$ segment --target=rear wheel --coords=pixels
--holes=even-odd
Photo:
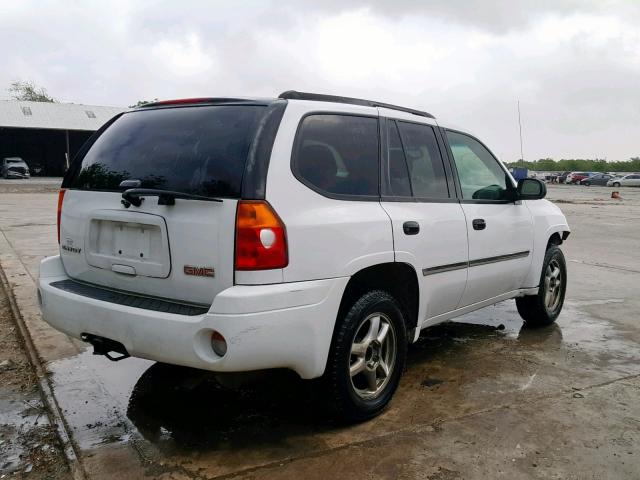
[[[328,359],[325,377],[333,409],[341,419],[349,421],[362,421],[378,415],[388,404],[397,388],[405,365],[407,345],[406,329],[402,311],[393,297],[384,291],[377,290],[366,293],[355,302],[337,325]]]
[[[516,298],[517,310],[527,326],[544,326],[552,324],[557,318],[562,308],[566,291],[567,280],[566,263],[561,249],[555,245],[551,245],[545,255],[539,286],[538,294]]]

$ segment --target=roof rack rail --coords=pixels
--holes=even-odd
[[[365,106],[374,107],[380,107],[409,113],[420,116],[431,118],[435,118],[434,116],[427,112],[399,106],[375,101],[355,98],[329,95],[312,93],[300,92],[293,90],[289,90],[280,94],[278,98],[284,99],[307,100],[341,103]]]
[[[171,106],[209,103],[212,104],[219,104],[241,102],[247,102],[249,99],[220,97],[221,98],[209,97],[199,97],[197,98],[187,98],[156,101],[143,104],[135,108],[155,107],[164,106]]]

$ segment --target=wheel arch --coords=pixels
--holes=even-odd
[[[407,337],[411,342],[414,338],[418,322],[419,298],[420,292],[417,273],[412,265],[401,262],[388,262],[369,266],[360,270],[352,275],[344,290],[338,311],[337,319],[342,318],[357,299],[365,293],[372,290],[382,290],[387,292],[395,298],[399,303],[404,316],[407,330]]]
[[[529,270],[522,280],[521,289],[538,288],[543,260],[549,245],[560,244],[567,238],[571,230],[565,216],[559,207],[548,200],[525,201],[531,213],[532,223],[532,236],[531,247],[532,258]]]
[[[562,245],[563,241],[566,240],[570,233],[570,231],[566,230],[559,230],[552,233],[549,237],[546,248],[547,250],[553,245],[558,246]]]

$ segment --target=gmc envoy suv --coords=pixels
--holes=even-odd
[[[417,341],[421,330],[477,309],[513,298],[527,327],[554,323],[563,305],[567,281],[565,260],[559,246],[571,231],[562,212],[544,198],[547,187],[534,178],[515,182],[504,166],[481,141],[464,131],[443,125],[427,112],[361,99],[288,91],[273,99],[203,98],[157,102],[120,114],[103,126],[78,153],[63,181],[58,203],[58,237],[61,254],[41,261],[39,294],[44,320],[62,332],[92,344],[95,352],[116,360],[132,356],[218,372],[241,372],[278,368],[290,369],[306,380],[320,377],[335,413],[348,420],[362,420],[378,414],[390,402],[402,376],[409,343]]]

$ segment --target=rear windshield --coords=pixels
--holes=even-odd
[[[240,198],[242,178],[249,149],[258,123],[265,110],[265,106],[247,105],[223,105],[168,108],[128,112],[122,115],[99,136],[84,156],[75,160],[63,183],[63,187],[85,190],[122,191],[119,185],[124,180],[140,180],[140,187],[175,191],[213,197]]]

